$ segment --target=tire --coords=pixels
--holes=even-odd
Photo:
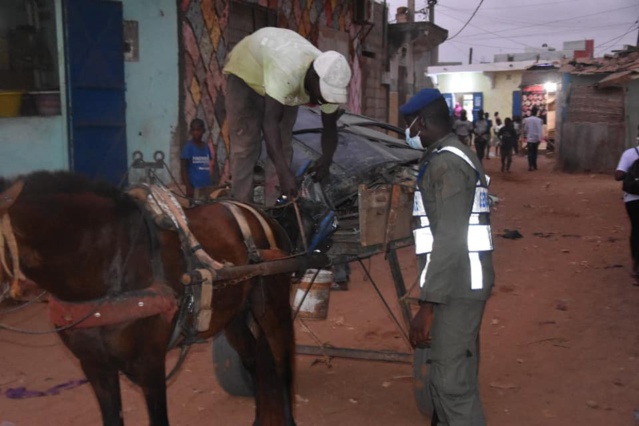
[[[434,409],[431,398],[430,387],[428,372],[428,366],[427,361],[430,355],[430,348],[417,348],[414,353],[413,366],[414,388],[414,394],[417,407],[420,412],[426,417],[430,419],[434,413]]]
[[[235,396],[254,397],[254,385],[253,380],[249,372],[244,366],[239,355],[227,340],[224,333],[220,333],[213,341],[212,346],[212,357],[214,368],[214,373],[218,382],[222,389],[230,395]]]

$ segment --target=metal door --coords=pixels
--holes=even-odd
[[[452,93],[443,93],[442,95],[444,98],[446,102],[449,109],[449,115],[453,116],[454,112],[454,106],[455,108],[454,101],[454,94]]]
[[[512,117],[519,116],[521,116],[521,91],[513,91],[512,94]]]
[[[127,155],[125,121],[123,34],[122,2],[116,1],[93,0],[64,0],[65,49],[67,68],[67,88],[70,169],[93,178],[119,183],[127,169]]]
[[[473,117],[473,121],[477,121],[478,117],[479,110],[483,110],[483,93],[481,92],[474,92],[473,95],[473,109],[472,113]]]

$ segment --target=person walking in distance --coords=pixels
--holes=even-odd
[[[455,121],[453,125],[453,131],[457,136],[462,143],[470,147],[471,141],[471,137],[473,129],[473,125],[467,118],[467,111],[462,109],[460,113],[460,119]]]
[[[478,378],[479,358],[479,332],[486,301],[490,295],[494,279],[487,180],[478,157],[452,133],[447,104],[438,89],[423,89],[399,108],[408,128],[406,136],[410,146],[426,149],[419,166],[413,213],[417,227],[414,232],[420,275],[419,309],[410,324],[410,343],[419,349],[431,339],[429,362],[429,388],[434,410],[431,425],[446,426],[460,425],[473,426],[484,426],[486,422],[479,394]],[[419,139],[419,145],[412,140]]]
[[[490,127],[483,110],[479,110],[478,114],[478,118],[474,125],[474,142],[476,154],[480,162],[482,162],[484,158],[486,150],[487,145],[490,138]]]
[[[632,259],[632,269],[633,285],[639,286],[639,194],[632,194],[624,191],[624,199],[626,211],[631,225],[630,240],[630,251]],[[619,181],[623,181],[633,165],[639,158],[639,127],[638,129],[638,135],[636,139],[636,146],[628,149],[623,152],[617,167],[615,174],[615,180]]]
[[[501,162],[501,172],[510,172],[512,161],[513,150],[515,149],[518,142],[518,135],[514,127],[514,122],[510,118],[506,118],[504,124],[500,129],[497,136],[499,138]]]
[[[537,171],[537,158],[539,145],[541,141],[543,129],[543,122],[541,118],[537,117],[538,110],[536,106],[533,106],[531,110],[531,115],[525,118],[522,123],[524,136],[526,140],[527,153],[528,157],[529,171]]]
[[[494,148],[494,156],[495,158],[499,155],[500,145],[499,131],[503,128],[504,124],[499,116],[496,116],[492,132],[491,133],[491,141],[490,146]],[[490,147],[488,150],[490,151]],[[494,113],[497,114],[499,113]]]
[[[309,41],[296,32],[281,28],[267,27],[256,31],[242,39],[231,51],[223,72],[228,75],[225,100],[230,139],[231,196],[240,201],[253,202],[253,188],[254,168],[260,156],[262,135],[265,141],[267,155],[265,193],[266,205],[273,205],[280,195],[296,195],[297,183],[294,173],[290,168],[293,152],[291,144],[292,130],[297,116],[298,106],[310,103],[320,106],[323,130],[321,138],[322,154],[309,169],[317,182],[329,175],[329,169],[337,144],[337,125],[339,105],[347,102],[347,90],[351,77],[351,70],[345,56],[335,51],[322,52]]]
[[[488,124],[488,132],[487,139],[485,157],[486,159],[490,159],[491,136],[493,132],[492,130],[493,128],[493,122],[490,118],[490,113],[486,112],[485,111],[484,117],[486,121]]]

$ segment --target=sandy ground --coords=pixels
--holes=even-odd
[[[517,157],[511,174],[503,175],[495,158],[484,163],[493,180],[491,192],[501,199],[493,213],[497,283],[485,315],[482,330],[481,392],[489,425],[508,426],[565,425],[635,425],[634,411],[639,408],[639,326],[636,319],[639,302],[639,288],[631,285],[627,239],[629,227],[621,197],[620,185],[607,175],[567,175],[553,171],[553,158],[540,157],[540,171],[528,173],[525,158]],[[299,426],[346,425],[423,425],[429,422],[417,411],[413,398],[411,365],[334,358],[327,364],[318,356],[298,355],[296,363],[296,418]],[[5,391],[20,387],[40,391],[83,377],[78,364],[55,335],[31,336],[1,331],[0,344],[0,425],[96,425],[101,423],[97,403],[88,385],[62,391],[58,395],[23,399],[8,399]],[[354,263],[350,291],[332,293],[328,320],[306,323],[319,339],[337,346],[406,351],[410,350],[386,313],[359,265]],[[253,399],[229,396],[217,385],[213,372],[210,344],[194,346],[184,366],[169,385],[169,413],[172,425],[251,425],[254,406]],[[46,304],[38,304],[19,312],[0,317],[1,322],[24,328],[47,329]],[[128,425],[148,424],[142,395],[123,378],[124,417]],[[398,310],[388,266],[381,255],[364,262],[394,310]],[[408,282],[415,278],[414,258],[409,248],[399,252]],[[298,322],[297,333],[299,343],[312,344],[311,334]],[[515,241],[499,237],[505,229],[517,229],[524,237]],[[174,354],[166,361],[172,366]]]

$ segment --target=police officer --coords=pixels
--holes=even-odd
[[[415,348],[425,345],[430,334],[431,339],[430,364],[430,390],[434,411],[431,425],[464,426],[486,425],[478,388],[479,332],[485,304],[494,282],[494,272],[492,264],[492,240],[490,228],[487,178],[476,155],[452,133],[448,107],[440,92],[435,89],[423,89],[399,109],[407,122],[406,139],[411,148],[425,149],[420,165],[415,196],[414,213],[416,224],[414,234],[420,269],[420,308],[410,324],[410,342]]]

